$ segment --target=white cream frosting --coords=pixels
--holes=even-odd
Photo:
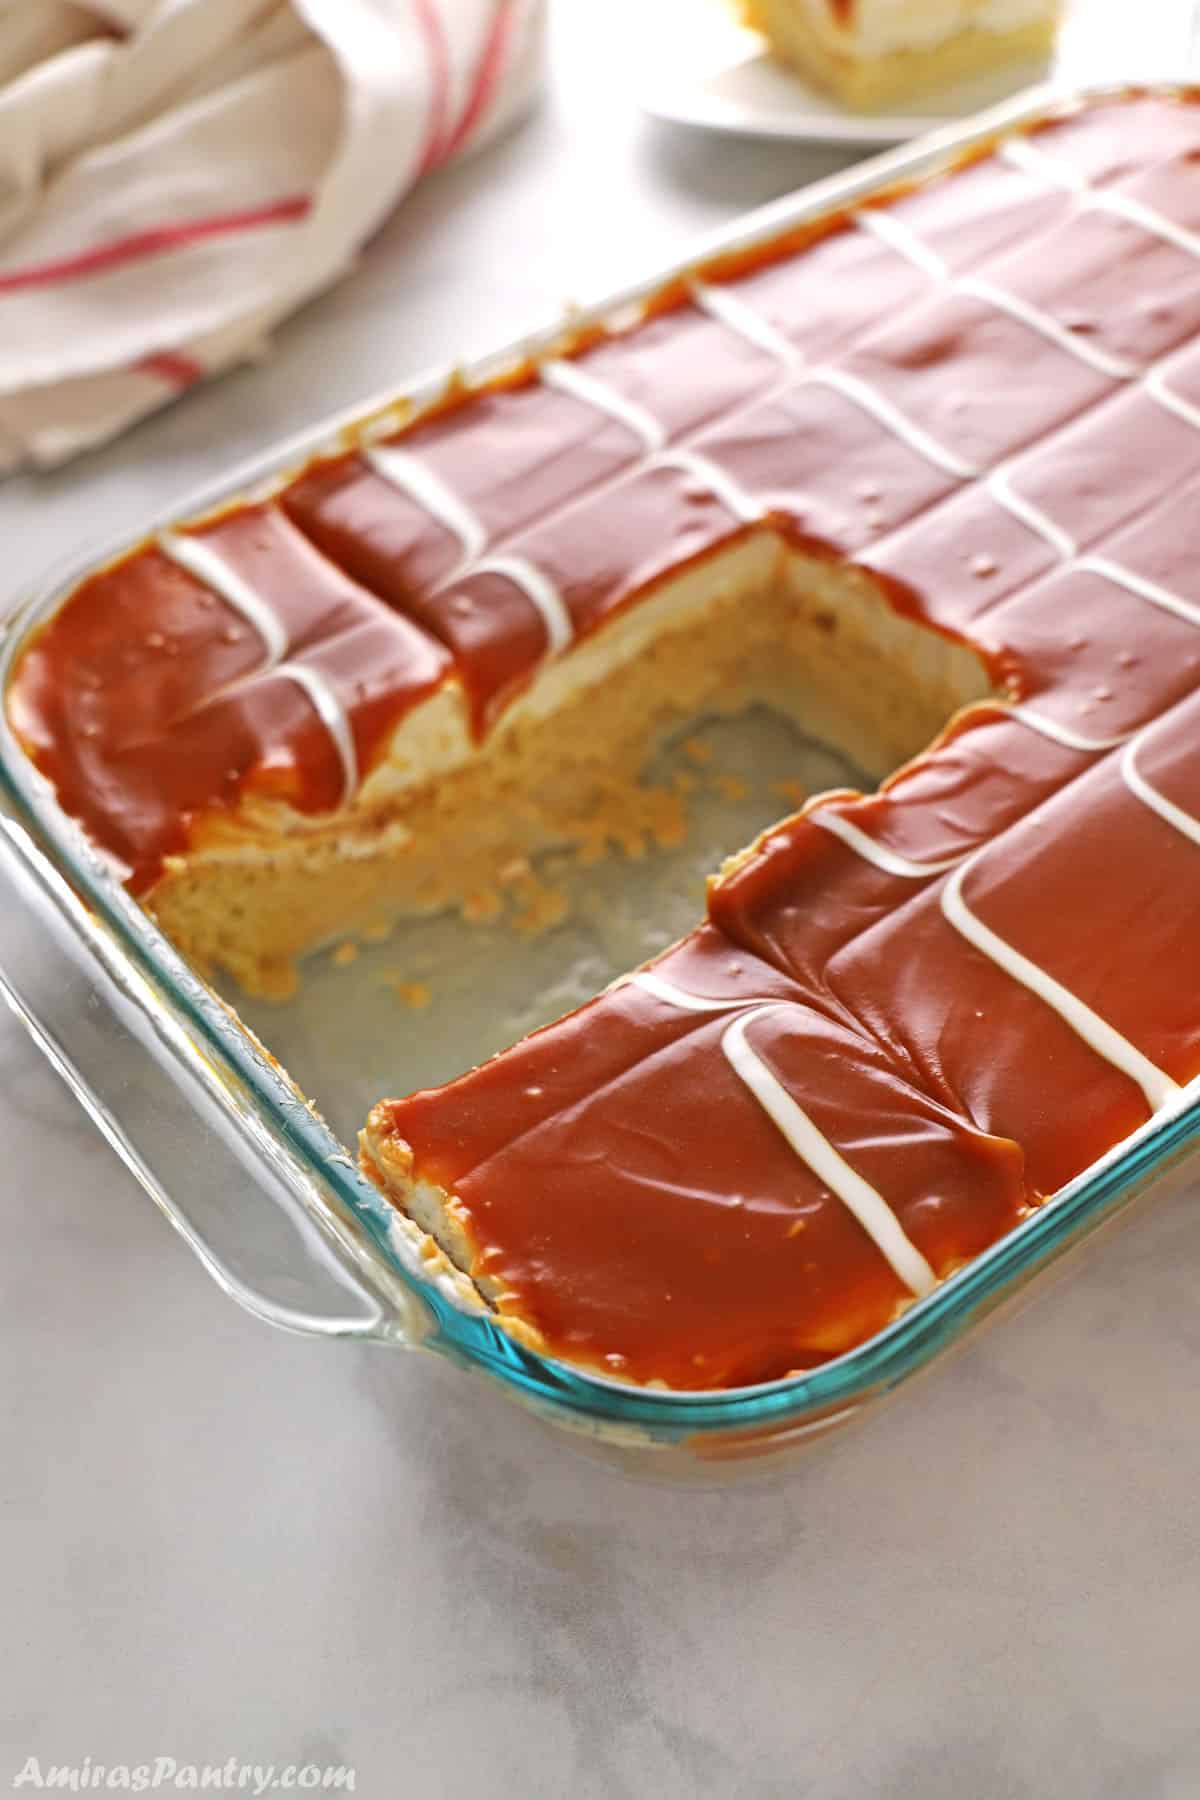
[[[655,466],[676,468],[711,493],[735,519],[748,525],[763,520],[766,510],[764,501],[752,495],[725,470],[708,458],[695,451],[687,450],[672,450],[658,458]]]
[[[1151,580],[1127,569],[1110,558],[1093,554],[1080,559],[1076,567],[1081,571],[1093,573],[1163,611],[1178,617],[1190,624],[1200,626],[1200,607]]]
[[[936,1277],[928,1262],[904,1232],[898,1218],[881,1193],[861,1176],[830,1142],[748,1042],[747,1031],[754,1020],[771,1011],[787,1010],[791,1001],[749,997],[726,1001],[691,994],[646,970],[631,976],[630,981],[672,1008],[692,1012],[717,1014],[731,1012],[739,1014],[722,1034],[721,1049],[731,1068],[774,1124],[796,1155],[857,1219],[901,1281],[916,1296],[928,1294],[936,1285]]]
[[[526,558],[514,555],[497,555],[477,561],[471,568],[471,575],[491,574],[507,579],[524,593],[541,617],[546,634],[548,655],[558,655],[573,642],[574,628],[570,614],[556,585],[544,572]]]
[[[285,626],[272,606],[220,556],[210,543],[190,533],[163,531],[157,539],[159,548],[169,559],[219,596],[251,625],[262,640],[268,670],[277,665],[288,655],[290,644]]]
[[[571,361],[561,358],[551,358],[539,364],[539,374],[544,384],[565,392],[622,423],[632,432],[646,451],[652,453],[663,449],[667,441],[666,429],[647,409]]]
[[[923,880],[952,869],[963,859],[959,856],[923,863],[906,858],[872,837],[844,815],[830,808],[820,808],[809,814],[812,823],[839,839],[866,861],[884,872],[909,880]]]
[[[488,541],[488,533],[471,508],[418,456],[396,445],[365,442],[361,447],[361,455],[379,477],[409,497],[459,541],[464,565],[483,553]]]
[[[1066,562],[1077,556],[1078,544],[1056,521],[1015,489],[1012,484],[1011,469],[1000,467],[991,472],[987,478],[987,488],[993,499],[1021,523],[1046,542]]]
[[[906,1235],[895,1213],[881,1194],[847,1162],[749,1044],[746,1033],[754,1019],[787,1003],[763,1006],[736,1019],[722,1035],[722,1050],[730,1065],[802,1161],[839,1198],[871,1238],[900,1280],[918,1297],[929,1293],[936,1285],[936,1276],[924,1256]]]
[[[1139,769],[1136,760],[1139,745],[1136,741],[1128,746],[1121,760],[1122,776],[1131,793],[1145,806],[1180,833],[1194,843],[1200,844],[1200,820],[1188,813],[1150,783]]]
[[[814,369],[805,379],[809,383],[825,386],[839,393],[866,412],[926,461],[955,478],[963,481],[979,477],[982,471],[908,418],[888,398],[857,375],[834,367]]]
[[[963,881],[987,849],[987,845],[951,876],[942,891],[941,906],[946,921],[1017,983],[1025,987],[1059,1015],[1082,1041],[1141,1088],[1152,1111],[1157,1111],[1178,1093],[1178,1084],[1096,1012],[1031,959],[998,935],[969,907],[963,895]]]
[[[697,307],[751,344],[765,350],[787,368],[798,365],[801,359],[797,348],[762,315],[723,285],[694,278],[688,285],[693,300]]]
[[[974,298],[1005,313],[1098,372],[1121,381],[1133,379],[1138,373],[1137,367],[1127,359],[1106,351],[1065,326],[1051,314],[980,276],[959,278],[954,284],[955,292]]]
[[[318,670],[307,664],[286,661],[276,666],[275,673],[291,681],[305,693],[321,721],[336,751],[341,765],[343,782],[342,805],[350,805],[359,787],[359,768],[354,733],[347,713],[333,687]]]

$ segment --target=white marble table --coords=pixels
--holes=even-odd
[[[842,1445],[819,1451],[786,1482],[711,1494],[636,1487],[584,1463],[441,1363],[273,1334],[224,1299],[146,1201],[12,1020],[0,1018],[0,1332],[0,1788],[27,1762],[349,1763],[367,1796],[793,1797],[1007,1800],[1028,1796],[1177,1800],[1200,1793],[1200,1193],[1168,1202],[1087,1254],[1077,1270]],[[481,161],[438,178],[397,216],[349,283],[283,332],[275,359],[209,390],[61,475],[0,488],[5,584],[92,538],[100,539],[279,434],[462,347],[486,343],[686,242],[690,234],[835,165],[835,155],[660,133],[612,94],[598,6],[560,48],[554,96],[537,118]]]

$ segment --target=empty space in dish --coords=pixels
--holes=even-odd
[[[763,706],[737,717],[699,722],[678,731],[645,773],[654,783],[686,782],[689,832],[679,849],[649,849],[636,858],[616,849],[589,866],[567,851],[538,858],[536,872],[541,890],[567,902],[563,923],[523,936],[509,915],[492,922],[467,923],[455,912],[400,923],[384,941],[317,953],[304,962],[300,990],[287,1002],[250,999],[227,980],[218,989],[281,1062],[345,1144],[352,1146],[370,1106],[383,1095],[401,1095],[444,1082],[581,1003],[688,931],[703,915],[705,879],[728,856],[796,807],[799,794],[849,786],[870,789],[871,781],[840,755]]]

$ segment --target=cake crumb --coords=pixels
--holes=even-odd
[[[714,753],[712,747],[699,738],[692,737],[685,740],[681,747],[685,755],[694,763],[701,766],[711,763]]]
[[[672,778],[672,786],[677,793],[686,796],[695,792],[697,785],[697,780],[695,776],[685,771],[679,771]]]
[[[373,922],[363,928],[361,935],[364,941],[370,944],[376,944],[384,942],[391,936],[393,928],[392,920],[382,919]]]
[[[603,828],[594,826],[581,834],[573,852],[576,865],[582,868],[594,867],[605,858],[608,848],[607,832]]]
[[[407,980],[399,971],[392,971],[384,975],[384,985],[390,989],[402,1005],[413,1010],[423,1010],[431,1004],[432,994],[429,987],[425,982]]]
[[[712,791],[729,802],[737,802],[747,799],[750,790],[747,782],[736,776],[724,774],[712,778],[709,785]]]
[[[483,889],[468,895],[462,903],[461,910],[462,917],[469,923],[483,923],[496,918],[503,911],[503,899],[492,889]]]
[[[347,940],[338,944],[333,950],[331,959],[334,965],[340,967],[345,967],[356,961],[359,955],[359,946],[353,941]]]
[[[531,865],[527,857],[519,856],[513,858],[504,864],[498,871],[498,879],[504,885],[511,885],[529,876],[532,872]]]
[[[802,1218],[797,1218],[791,1223],[785,1235],[789,1238],[793,1238],[803,1232],[806,1228],[806,1221]]]
[[[773,795],[788,801],[798,807],[804,804],[808,796],[804,783],[795,778],[784,778],[771,783],[769,791]]]
[[[663,850],[676,849],[683,845],[687,837],[687,824],[682,812],[677,808],[672,811],[664,811],[662,815],[654,821],[651,827],[654,839],[659,848]]]
[[[569,913],[569,901],[563,891],[545,886],[532,879],[521,897],[524,903],[513,922],[516,930],[523,936],[535,936],[563,922]]]

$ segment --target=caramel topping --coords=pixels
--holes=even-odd
[[[7,701],[15,728],[62,801],[151,898],[166,858],[246,821],[250,799],[312,815],[345,807],[410,715],[450,683],[482,739],[548,661],[750,534],[811,556],[877,608],[881,644],[899,615],[975,651],[995,690],[873,795],[831,795],[770,831],[710,890],[709,922],[646,971],[446,1088],[375,1108],[372,1172],[392,1162],[445,1189],[457,1243],[500,1315],[550,1351],[626,1378],[699,1389],[787,1374],[858,1344],[1128,1134],[1200,1072],[1200,754],[1200,528],[1193,496],[1200,467],[1200,328],[1200,128],[1194,100],[1135,95],[1073,111],[946,176],[669,285],[631,329],[593,330],[473,396],[457,391],[408,429],[316,461],[277,496],[144,546],[84,583],[24,649]],[[859,615],[822,599],[815,627],[831,646]]]
[[[61,804],[128,867],[134,892],[148,891],[161,872],[164,857],[187,849],[196,822],[235,805],[250,790],[310,814],[337,807],[345,795],[347,754],[361,770],[369,767],[396,721],[437,687],[449,669],[445,652],[406,619],[388,614],[297,534],[273,506],[239,509],[195,535],[235,582],[246,580],[276,624],[272,637],[287,650],[280,661],[247,614],[151,544],[86,581],[26,647],[7,699],[13,726],[57,790]],[[324,696],[344,720],[348,741],[340,746],[318,701]]]
[[[739,1017],[750,1018],[746,1041],[769,1075],[803,1098],[815,1127],[882,1193],[903,1237],[934,1270],[945,1271],[1015,1223],[1028,1203],[1017,1146],[984,1137],[910,1086],[895,1060],[810,1002],[803,990],[706,928],[652,966],[671,992],[716,1003],[714,1013],[685,1009],[631,982],[447,1088],[376,1109],[382,1131],[422,1146],[422,1172],[454,1189],[456,1215],[474,1247],[474,1271],[500,1292],[499,1307],[527,1321],[559,1352],[626,1378],[696,1388],[768,1379],[832,1356],[886,1323],[910,1293],[853,1213],[801,1162],[721,1048]]]

